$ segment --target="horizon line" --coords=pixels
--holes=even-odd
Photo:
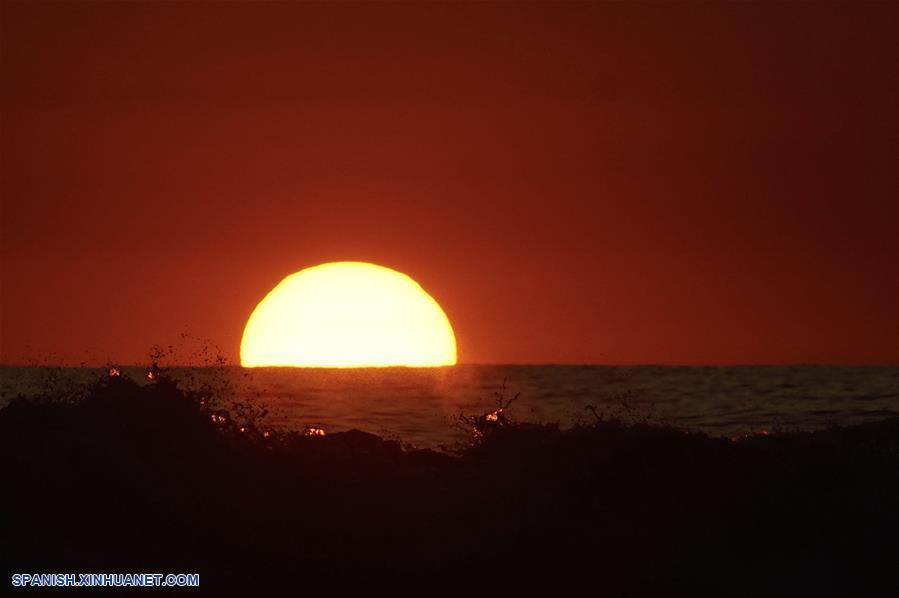
[[[364,369],[439,369],[463,366],[500,367],[673,367],[795,367],[807,366],[830,367],[899,367],[899,361],[893,362],[859,363],[795,361],[797,362],[760,362],[688,363],[630,362],[622,363],[578,362],[461,362],[453,365],[441,366],[406,366],[402,365],[345,367],[340,368],[316,366],[263,366],[245,367],[238,363],[211,364],[181,363],[161,366],[163,369],[176,368],[240,368],[249,370],[262,369],[343,370]],[[111,361],[103,364],[27,363],[0,363],[0,367],[19,368],[40,368],[101,369],[113,366],[121,368],[147,368],[147,363],[120,363]]]

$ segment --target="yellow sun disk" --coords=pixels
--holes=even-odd
[[[247,322],[241,344],[241,364],[246,367],[271,366],[324,367],[433,366],[454,365],[457,360],[455,336],[447,316],[434,299],[409,277],[391,269],[363,262],[334,262],[306,269],[285,278],[259,303]]]

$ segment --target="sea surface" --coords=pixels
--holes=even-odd
[[[321,369],[215,367],[211,368],[173,368],[165,372],[187,387],[206,389],[224,409],[236,400],[269,410],[259,425],[273,429],[304,429],[310,425],[331,432],[357,428],[421,447],[440,448],[464,440],[467,429],[460,425],[459,414],[484,414],[498,407],[498,394],[508,399],[518,396],[506,412],[515,419],[534,422],[558,422],[562,427],[593,420],[592,405],[597,413],[672,425],[717,436],[733,436],[774,430],[809,430],[899,416],[899,366],[754,366],[716,367],[526,365],[461,365],[449,368]],[[77,397],[85,388],[107,374],[106,369],[0,366],[0,405],[16,396]],[[146,384],[146,369],[124,367],[121,374]]]

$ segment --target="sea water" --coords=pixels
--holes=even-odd
[[[463,440],[466,430],[458,425],[460,414],[483,414],[496,408],[501,395],[506,400],[518,396],[505,413],[518,420],[534,422],[558,422],[562,427],[592,421],[596,413],[661,423],[723,437],[783,429],[809,430],[864,422],[899,415],[899,366],[827,366],[819,365],[710,367],[555,365],[463,365],[447,368],[300,369],[290,368],[174,368],[165,372],[187,387],[208,388],[223,409],[234,399],[268,409],[260,424],[264,428],[301,430],[310,425],[332,432],[355,428],[398,439],[415,446],[438,448]],[[0,405],[17,396],[72,396],[106,374],[106,369],[0,366]],[[144,368],[123,368],[122,374],[148,384]]]

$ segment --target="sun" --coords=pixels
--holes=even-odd
[[[389,268],[365,262],[332,262],[308,268],[286,277],[259,303],[246,323],[240,347],[241,364],[245,367],[276,366],[312,367],[373,367],[400,366],[423,367],[456,365],[457,350],[454,332],[446,315],[437,302],[413,278]]]

